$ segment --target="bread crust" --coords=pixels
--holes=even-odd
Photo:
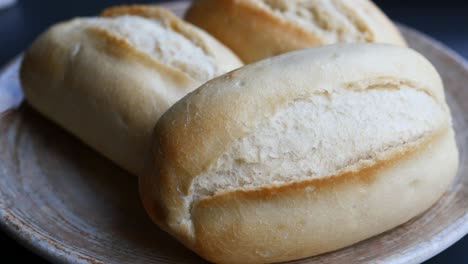
[[[282,15],[260,5],[258,0],[195,0],[185,15],[186,20],[204,29],[234,51],[246,64],[287,52],[327,44],[334,44],[316,33],[312,32],[308,26],[298,24],[287,19]],[[367,35],[366,42],[378,42],[406,46],[406,42],[391,21],[371,1],[365,0],[353,1],[352,5],[344,0],[333,1],[346,6],[349,18],[358,30],[365,30]],[[358,14],[356,10],[363,11]]]
[[[145,161],[148,157],[151,132],[157,120],[172,104],[205,81],[197,79],[183,71],[156,59],[110,30],[86,24],[87,19],[75,19],[54,26],[38,38],[26,53],[21,68],[21,80],[26,99],[31,106],[76,136],[84,142],[134,175],[141,175]],[[107,17],[128,16],[136,16],[172,24],[174,29],[200,47],[209,55],[224,73],[242,65],[239,59],[228,49],[204,32],[184,22],[168,11],[160,8],[148,6],[113,7],[102,14]]]
[[[155,223],[206,259],[218,263],[259,263],[285,261],[314,255],[344,247],[378,234],[401,224],[426,210],[441,196],[456,174],[458,166],[458,157],[448,109],[445,102],[442,83],[436,71],[428,61],[412,50],[383,44],[350,44],[323,47],[290,53],[244,67],[210,81],[174,105],[156,124],[153,141],[153,159],[148,166],[148,172],[140,178],[140,191],[145,208]],[[401,85],[428,94],[443,109],[446,120],[434,131],[417,140],[392,149],[369,167],[363,166],[351,169],[340,175],[329,175],[322,179],[268,186],[260,189],[250,189],[216,193],[198,200],[193,197],[193,182],[213,165],[235,141],[252,133],[261,121],[267,119],[290,102],[326,93],[331,96],[341,89],[350,89],[365,93],[370,89],[400,89]]]

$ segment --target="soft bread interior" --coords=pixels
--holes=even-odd
[[[222,73],[213,57],[208,54],[199,46],[188,38],[171,27],[171,23],[166,23],[162,20],[152,20],[137,16],[120,16],[108,18],[91,18],[79,20],[83,27],[89,28],[90,27],[106,30],[117,37],[126,41],[135,48],[147,54],[152,58],[163,64],[170,66],[184,72],[197,81],[204,82]]]
[[[260,124],[254,132],[234,142],[226,152],[204,173],[194,179],[192,187],[192,203],[218,194],[240,190],[252,190],[294,183],[331,176],[372,166],[396,152],[402,152],[411,145],[417,144],[427,136],[433,135],[438,128],[447,127],[448,118],[445,109],[426,92],[403,86],[398,89],[379,87],[363,91],[344,89],[331,93],[324,93],[306,99],[294,100]]]

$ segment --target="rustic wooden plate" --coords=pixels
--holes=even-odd
[[[0,226],[24,245],[51,261],[65,263],[197,263],[203,261],[150,222],[140,203],[137,191],[137,179],[127,174],[31,109],[25,104],[21,104],[22,96],[18,78],[19,58],[0,72],[0,144]],[[416,263],[424,261],[454,243],[468,232],[468,166],[466,149],[468,138],[468,65],[459,56],[440,44],[412,30],[402,27],[403,32],[411,46],[425,55],[435,64],[445,82],[447,98],[453,114],[461,162],[458,176],[452,186],[439,202],[424,214],[395,229],[347,248],[315,257],[297,261],[292,263]],[[170,4],[180,14],[186,9],[186,3]]]

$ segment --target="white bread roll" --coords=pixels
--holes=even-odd
[[[158,118],[175,102],[206,81],[242,65],[241,61],[227,48],[203,31],[181,20],[167,10],[149,6],[114,7],[105,11],[102,17],[76,19],[56,25],[40,36],[26,53],[21,70],[21,80],[26,98],[31,106],[79,138],[94,149],[135,175],[140,175],[149,150],[150,134]]]
[[[195,0],[185,16],[188,21],[204,29],[233,50],[244,62],[249,63],[287,52],[320,45],[354,42],[378,42],[406,46],[405,41],[397,29],[384,13],[369,0]]]
[[[140,190],[145,207],[154,222],[207,260],[218,263],[260,263],[284,261],[306,257],[342,248],[400,225],[429,208],[445,191],[458,171],[458,159],[449,110],[445,102],[442,82],[434,67],[421,55],[410,49],[381,44],[340,44],[293,52],[246,66],[210,81],[185,97],[166,112],[156,124],[152,148],[154,157],[147,173],[140,177]]]

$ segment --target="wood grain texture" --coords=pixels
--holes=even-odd
[[[22,96],[18,78],[19,58],[0,72],[0,226],[25,245],[50,260],[62,263],[204,263],[201,259],[152,224],[142,208],[137,191],[137,179],[127,174],[34,111],[26,104],[21,104]],[[468,156],[466,147],[468,142],[468,64],[446,48],[414,31],[403,28],[403,32],[411,46],[429,58],[440,72],[444,80],[448,102],[453,114],[461,160],[459,174],[449,190],[440,201],[424,214],[397,228],[345,249],[290,263],[418,263],[427,259],[451,245],[468,232]],[[186,3],[177,3],[171,5],[179,15],[186,9]]]

